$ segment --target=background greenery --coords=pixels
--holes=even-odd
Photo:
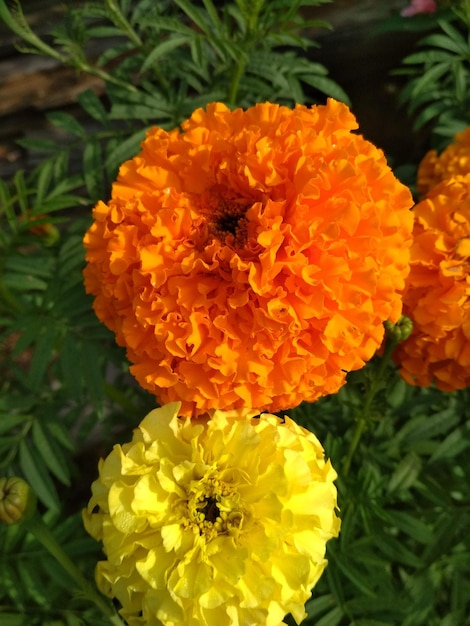
[[[49,114],[50,123],[64,133],[66,142],[22,140],[22,148],[36,152],[39,165],[32,171],[18,170],[11,179],[0,181],[0,475],[22,475],[36,491],[43,520],[82,572],[90,579],[101,548],[82,530],[81,509],[88,500],[98,461],[117,441],[125,441],[155,401],[130,378],[124,352],[115,345],[113,336],[96,319],[82,285],[84,254],[81,242],[94,202],[107,196],[121,162],[135,154],[147,128],[155,124],[172,129],[198,106],[217,99],[244,108],[265,99],[286,104],[322,102],[327,94],[349,103],[347,95],[315,58],[315,42],[306,33],[329,25],[304,17],[326,1],[238,0],[213,4],[212,0],[104,0],[70,5],[59,27],[42,39],[30,29],[18,2],[0,2],[0,18],[16,33],[23,52],[43,55],[102,80],[102,91],[85,90],[77,97],[84,114],[79,119],[60,109]],[[463,626],[470,623],[470,461],[470,390],[451,394],[406,386],[390,365],[377,358],[351,377],[339,394],[291,411],[292,418],[317,433],[337,470],[342,532],[328,547],[329,566],[308,603],[306,625],[327,626]],[[454,132],[470,124],[469,47],[470,10],[467,0],[411,25],[425,29],[422,42],[399,70],[407,82],[401,97],[417,127],[427,127],[435,144],[448,144]],[[0,623],[4,626],[94,626],[106,623],[55,561],[22,525],[0,527]],[[106,42],[100,55],[91,61],[86,51],[94,41]],[[397,15],[382,28],[396,30],[411,24]]]

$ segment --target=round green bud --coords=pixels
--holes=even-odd
[[[30,517],[36,508],[36,497],[28,483],[21,478],[17,477],[0,477],[0,521],[10,525],[21,521]]]

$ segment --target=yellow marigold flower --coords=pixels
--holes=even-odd
[[[177,130],[150,129],[138,156],[122,165],[108,205],[100,201],[94,210],[94,222],[83,239],[87,249],[86,290],[95,296],[96,315],[116,334],[117,343],[126,347],[132,374],[162,402],[182,400],[182,414],[195,416],[213,408],[226,409],[248,407],[277,411],[335,392],[344,384],[346,372],[361,368],[381,344],[384,320],[396,321],[401,315],[401,292],[409,269],[408,256],[412,227],[411,192],[394,177],[381,150],[352,131],[358,126],[346,105],[330,99],[325,106],[296,106],[294,110],[270,102],[232,111],[219,102],[197,111]]]
[[[305,616],[304,605],[326,564],[325,547],[327,541],[338,534],[340,522],[336,514],[335,472],[314,435],[289,419],[263,413],[258,418],[249,410],[216,411],[205,417],[196,419],[178,418],[180,403],[170,403],[151,412],[135,431],[131,443],[116,446],[99,467],[99,479],[92,484],[92,497],[84,514],[85,528],[96,539],[102,541],[107,560],[98,563],[96,573],[97,584],[104,593],[119,600],[122,614],[130,626],[257,626],[280,626],[285,615],[290,612],[299,624]]]
[[[449,144],[439,156],[436,150],[432,150],[427,153],[419,165],[417,173],[417,190],[423,196],[429,192],[435,186],[447,178],[457,175],[464,175],[470,172],[470,127],[464,131],[455,135],[454,142]]]
[[[408,383],[425,387],[434,382],[442,391],[452,391],[470,386],[470,174],[449,178],[433,188],[425,199],[415,206],[414,241],[411,250],[411,269],[404,297],[404,313],[413,320],[413,330],[409,338],[399,345],[394,355],[403,377]]]

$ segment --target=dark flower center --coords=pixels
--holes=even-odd
[[[202,514],[204,515],[205,520],[214,523],[220,515],[220,511],[217,505],[217,501],[214,497],[209,497],[204,501],[204,505],[202,509],[200,509]]]

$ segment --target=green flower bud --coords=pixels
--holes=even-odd
[[[387,338],[396,344],[405,340],[409,337],[413,329],[413,324],[410,318],[402,316],[399,321],[395,324],[393,324],[389,321],[385,321],[384,324]]]
[[[30,517],[36,508],[36,496],[27,482],[18,477],[0,477],[0,520],[8,525],[13,524]]]

